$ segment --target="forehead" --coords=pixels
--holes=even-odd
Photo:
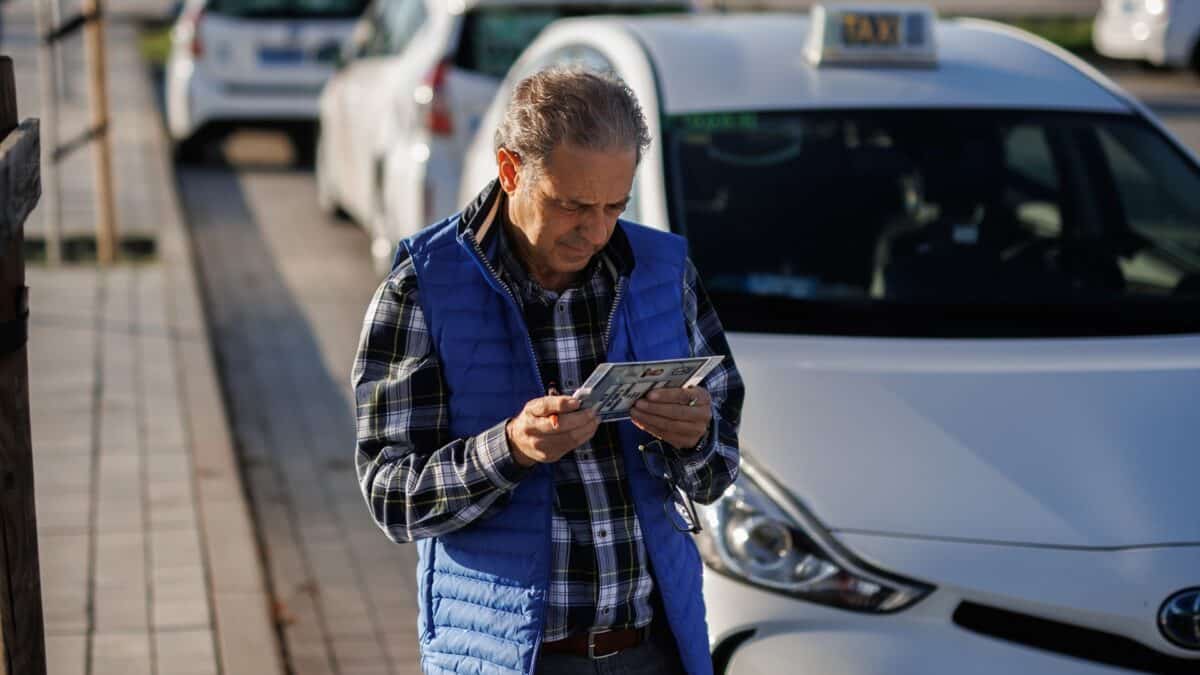
[[[637,163],[636,151],[631,148],[621,148],[601,150],[584,149],[562,143],[553,150],[545,163],[540,181],[544,192],[555,198],[586,203],[605,203],[621,201],[627,197],[630,192]]]

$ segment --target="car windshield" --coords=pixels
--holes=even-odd
[[[691,255],[728,329],[757,332],[944,337],[1034,337],[1200,332],[1200,171],[1154,127],[1134,116],[1073,113],[915,110],[705,114],[669,117],[664,124],[672,228],[689,239]]]
[[[222,15],[245,18],[335,18],[354,19],[362,14],[367,4],[367,0],[210,0],[206,7],[206,11]]]
[[[686,12],[686,5],[655,5],[615,4],[581,4],[481,7],[466,14],[459,48],[456,57],[456,65],[461,68],[491,76],[498,79],[503,78],[520,54],[544,28],[557,19],[600,14],[618,14],[627,15]]]

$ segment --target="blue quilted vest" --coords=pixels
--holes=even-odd
[[[540,645],[551,564],[552,469],[541,464],[514,489],[509,505],[499,514],[444,536],[418,541],[419,633],[423,670],[428,673],[534,673]],[[453,437],[469,437],[519,412],[528,400],[544,395],[533,348],[519,308],[461,224],[460,214],[427,228],[403,243],[415,264],[422,308],[449,388],[450,428]],[[668,620],[688,673],[696,675],[712,673],[701,583],[701,562],[690,535],[676,531],[663,513],[664,486],[648,474],[635,448],[648,437],[627,421],[618,423],[625,468],[646,546]],[[680,237],[622,221],[621,226],[633,249],[635,266],[616,307],[607,359],[611,361],[666,359],[690,355],[680,297],[686,249]]]

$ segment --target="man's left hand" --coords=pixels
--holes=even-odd
[[[705,389],[698,387],[685,388],[665,388],[653,390],[636,402],[631,412],[632,421],[638,428],[679,449],[692,449],[698,444],[708,429],[712,418],[711,397]]]

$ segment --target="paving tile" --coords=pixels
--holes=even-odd
[[[276,641],[266,600],[261,593],[218,592],[213,595],[218,629],[218,646],[223,673],[269,674],[282,672],[282,662],[275,648]],[[301,673],[307,675],[310,671],[296,670],[297,675]]]
[[[87,637],[83,634],[55,634],[48,631],[45,638],[46,644],[47,675],[87,675],[86,660]]]
[[[150,636],[145,632],[101,633],[92,635],[92,675],[151,675]]]
[[[215,639],[212,631],[206,628],[198,630],[161,630],[155,633],[156,672],[162,675],[219,675],[214,644]]]
[[[39,561],[45,629],[47,633],[84,633],[88,628],[88,609],[87,602],[89,586],[88,569],[90,538],[87,533],[75,534],[49,534],[39,523]]]
[[[150,536],[152,549],[151,596],[152,623],[158,628],[208,626],[211,618],[208,590],[206,586],[204,561],[201,555],[197,531],[191,529],[171,531],[152,531]]]
[[[370,634],[361,634],[357,636],[334,636],[333,641],[335,656],[339,672],[360,672],[380,670],[386,671],[388,667],[387,657],[379,644],[378,637]]]
[[[96,538],[96,562],[94,586],[94,627],[99,632],[109,632],[131,630],[146,630],[148,625],[148,583],[146,565],[145,537],[141,531],[126,533],[99,533]]]

